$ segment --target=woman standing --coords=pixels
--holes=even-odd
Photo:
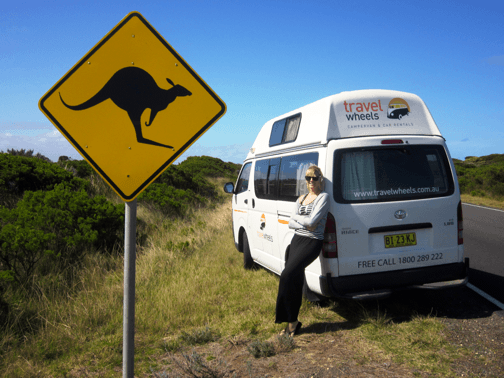
[[[309,193],[298,198],[289,222],[289,228],[294,229],[295,233],[291,243],[289,255],[284,269],[280,277],[279,289],[276,307],[276,323],[288,322],[287,327],[280,333],[292,336],[298,333],[301,327],[302,323],[297,320],[302,300],[302,292],[304,281],[304,269],[309,265],[319,256],[323,243],[325,226],[329,205],[329,195],[323,191],[323,175],[319,167],[313,165],[308,168],[305,177]]]

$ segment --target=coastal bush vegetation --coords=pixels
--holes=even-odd
[[[10,150],[0,153],[0,340],[0,357],[27,338],[37,334],[44,328],[40,308],[40,301],[74,295],[84,288],[80,271],[88,269],[89,261],[102,260],[104,269],[115,267],[121,254],[124,237],[124,206],[85,160],[73,160],[63,156],[55,164],[47,158],[30,150]],[[139,211],[155,213],[160,223],[175,223],[187,216],[195,209],[223,201],[215,186],[201,174],[192,174],[196,170],[208,172],[212,163],[224,176],[231,177],[240,165],[222,162],[218,159],[202,157],[192,158],[187,170],[181,165],[172,165],[150,186],[138,197]],[[150,233],[158,224],[147,224],[141,217],[137,222],[137,242],[144,245]],[[189,248],[190,241],[182,241],[174,244]]]
[[[480,157],[474,157],[472,156],[466,157],[464,161],[456,159],[453,159],[456,169],[461,193],[473,196],[493,198],[499,200],[504,199],[504,154],[491,154],[491,155]]]

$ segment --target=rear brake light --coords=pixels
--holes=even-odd
[[[387,140],[383,140],[382,139],[381,144],[403,144],[404,142],[402,140],[398,139],[391,139]]]
[[[336,223],[334,218],[332,214],[328,212],[327,220],[324,233],[324,240],[322,250],[323,257],[328,258],[337,258],[338,256],[337,244]]]
[[[458,245],[464,244],[463,243],[463,217],[461,200],[458,205],[457,212],[457,216],[458,236]]]

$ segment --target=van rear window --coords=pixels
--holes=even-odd
[[[451,195],[454,191],[454,184],[446,152],[441,145],[407,145],[405,146],[396,146],[361,148],[348,149],[336,151],[334,157],[334,194],[336,202],[347,203],[383,202],[438,197]]]

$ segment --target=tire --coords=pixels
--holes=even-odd
[[[400,113],[398,116],[399,121],[400,120],[402,119],[402,115]]]
[[[245,232],[243,235],[243,247],[244,269],[249,270],[255,270],[257,266],[251,256],[250,251],[247,235]]]

